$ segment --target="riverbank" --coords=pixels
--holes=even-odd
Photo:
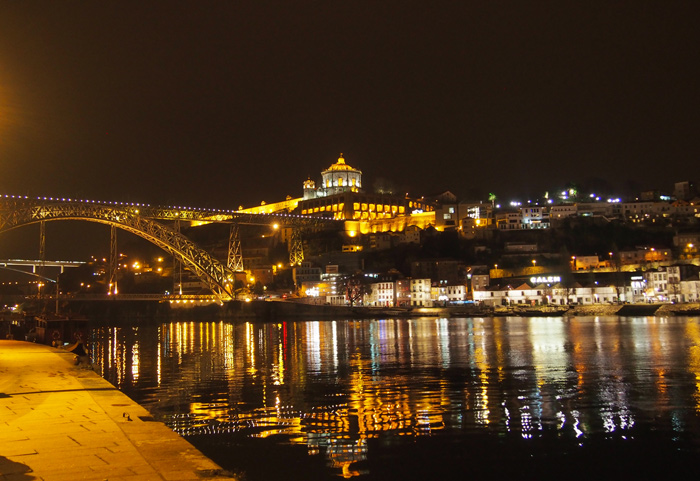
[[[605,315],[638,316],[655,315],[659,316],[700,315],[700,303],[670,304],[602,304],[567,306],[511,306],[485,307],[472,304],[457,306],[423,307],[392,307],[342,306],[322,304],[311,304],[297,300],[255,300],[250,302],[240,301],[229,301],[222,305],[213,304],[182,308],[171,307],[170,303],[121,301],[71,303],[70,309],[88,319],[113,319],[214,320],[227,319],[256,320],[261,321],[281,319],[350,319],[383,318],[520,316],[601,316]],[[0,332],[7,333],[9,328],[6,321],[0,327]],[[15,339],[23,339],[18,330]]]
[[[72,354],[66,351],[28,342],[0,340],[0,478],[17,480],[48,479],[60,481],[150,479],[172,480],[235,479],[178,435],[161,423],[154,421],[148,412],[90,369],[75,366]]]

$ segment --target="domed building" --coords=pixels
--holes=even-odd
[[[342,153],[337,161],[321,173],[321,183],[319,187],[311,178],[303,182],[303,197],[297,207],[296,212],[302,215],[312,215],[335,218],[341,220],[371,221],[385,219],[391,219],[401,216],[424,212],[432,212],[434,208],[432,204],[422,200],[382,193],[368,194],[362,190],[362,172],[346,163]],[[402,230],[401,226],[387,226],[386,229],[380,227],[380,230]]]
[[[299,215],[325,217],[346,221],[346,230],[359,233],[394,231],[400,232],[410,225],[422,228],[435,224],[435,202],[421,198],[415,198],[387,193],[365,193],[362,188],[362,172],[346,163],[342,153],[336,162],[321,172],[320,185],[309,177],[303,183],[303,196],[299,198],[288,198],[284,201],[264,204],[259,206],[238,210],[242,213],[265,214],[284,212],[291,212]]]
[[[362,186],[362,172],[346,164],[342,152],[336,163],[332,165],[326,170],[322,171],[322,184],[321,189],[326,196],[348,191],[355,192],[359,192]]]
[[[361,192],[362,182],[362,172],[346,164],[342,152],[336,163],[331,165],[329,168],[321,172],[322,180],[320,186],[316,187],[316,183],[312,179],[307,179],[303,184],[303,199],[306,200],[334,195],[346,192]]]

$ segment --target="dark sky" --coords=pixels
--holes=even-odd
[[[381,177],[418,196],[448,190],[462,194],[478,189],[503,195],[600,178],[617,185],[632,181],[641,188],[671,189],[674,181],[699,180],[700,134],[698,2],[606,1],[307,1],[129,2],[7,1],[0,3],[0,192],[229,208],[300,195],[303,179],[315,178],[343,152],[348,163],[362,170],[366,188]]]

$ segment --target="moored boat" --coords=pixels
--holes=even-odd
[[[531,307],[523,308],[518,308],[514,309],[513,314],[518,316],[531,317],[555,317],[564,315],[568,311],[569,307],[567,306],[535,306]]]
[[[27,340],[34,342],[51,345],[55,347],[86,340],[88,325],[88,319],[79,315],[60,315],[43,314],[34,316],[32,320],[27,320]]]

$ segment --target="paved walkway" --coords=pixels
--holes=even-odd
[[[0,480],[174,480],[233,479],[230,475],[162,423],[153,421],[148,412],[91,370],[74,366],[73,354],[46,346],[20,341],[0,340]]]

